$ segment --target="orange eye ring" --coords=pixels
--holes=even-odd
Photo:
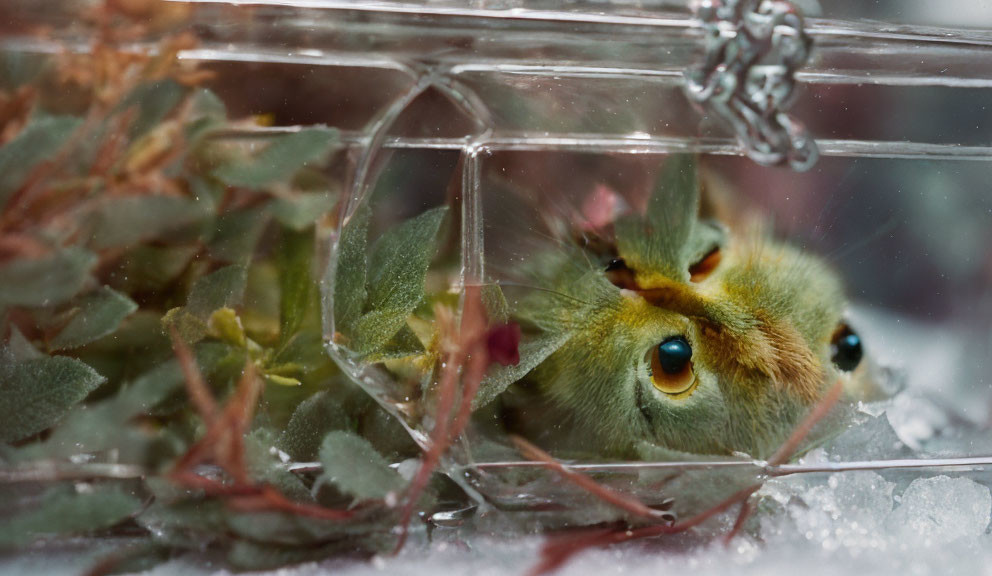
[[[711,250],[698,262],[689,267],[690,282],[697,283],[703,281],[714,271],[721,261],[722,255],[719,247],[716,247]]]
[[[677,336],[667,339],[651,350],[650,355],[651,382],[656,389],[673,398],[686,398],[695,390],[696,380],[691,361],[692,349],[685,337],[681,336]]]

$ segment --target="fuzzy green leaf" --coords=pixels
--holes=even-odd
[[[99,204],[93,214],[92,232],[88,245],[97,250],[130,246],[148,240],[163,238],[166,234],[201,222],[211,215],[208,203],[182,197],[141,195],[121,198],[108,198]]]
[[[186,343],[195,343],[207,335],[208,321],[213,312],[222,308],[233,308],[240,304],[243,298],[247,281],[247,269],[241,265],[231,265],[197,279],[191,290],[186,306],[169,310],[162,318],[163,325],[175,328]]]
[[[5,346],[6,351],[12,360],[16,362],[38,359],[44,356],[23,334],[15,325],[11,325],[9,338]]]
[[[120,264],[118,273],[112,279],[114,287],[121,291],[130,293],[139,292],[151,292],[159,290],[176,279],[183,272],[199,251],[198,245],[169,246],[138,245],[127,251]]]
[[[23,85],[33,82],[41,75],[50,70],[51,57],[47,54],[15,50],[5,50],[0,55],[0,88],[8,91],[12,91]]]
[[[192,93],[189,99],[189,119],[185,127],[186,140],[193,148],[207,135],[225,125],[226,117],[226,108],[222,100],[209,90],[205,89],[199,89]]]
[[[89,492],[76,493],[63,489],[54,489],[48,492],[38,505],[6,520],[0,526],[0,546],[9,547],[21,546],[41,537],[48,536],[90,533],[108,528],[137,513],[143,506],[141,500],[116,488],[102,488]]]
[[[0,361],[0,442],[11,442],[32,436],[54,425],[74,405],[81,401],[106,380],[81,361],[64,357],[45,357],[21,362]]]
[[[194,91],[190,97],[190,119],[209,118],[220,121],[226,120],[227,116],[226,106],[223,101],[213,92],[207,89],[200,88]]]
[[[426,353],[422,342],[408,325],[404,325],[394,336],[381,350],[378,356],[383,359],[388,358],[402,358]]]
[[[571,336],[571,332],[561,332],[550,334],[543,334],[534,338],[525,340],[519,345],[520,360],[518,364],[506,366],[494,365],[482,382],[478,391],[472,403],[474,410],[483,407],[494,399],[513,383],[521,379],[562,346]]]
[[[510,310],[509,305],[502,290],[498,284],[487,284],[482,286],[481,291],[481,298],[487,314],[490,319],[494,322],[505,323],[509,321],[510,315]]]
[[[322,391],[301,402],[293,414],[285,430],[279,440],[279,447],[297,461],[309,461],[317,458],[322,439],[332,430],[342,430],[349,427],[349,417],[341,405],[340,401],[326,391]]]
[[[262,151],[249,160],[223,166],[214,171],[213,175],[228,185],[256,190],[261,189],[278,182],[286,182],[303,167],[320,162],[327,156],[338,137],[337,130],[326,128],[312,128],[273,139]]]
[[[247,271],[244,266],[232,265],[220,269],[208,275],[199,278],[193,285],[187,304],[189,312],[205,320],[215,310],[225,307],[235,307],[240,304],[243,297],[247,279]]]
[[[436,251],[438,234],[446,212],[446,207],[439,207],[428,211],[397,226],[382,236],[373,247],[369,265],[370,276],[366,307],[369,311],[357,322],[354,349],[361,354],[367,354],[377,351],[389,342],[405,324],[407,319],[424,298],[424,284],[428,267]]]
[[[282,232],[281,243],[278,255],[280,295],[280,336],[283,342],[287,341],[297,330],[303,320],[313,293],[314,281],[311,268],[314,248],[314,235],[312,230],[297,232],[284,228]]]
[[[297,502],[313,502],[313,496],[303,482],[300,477],[286,469],[274,455],[271,449],[276,443],[275,435],[270,429],[258,428],[245,436],[245,456],[250,475],[256,480],[276,488],[283,495]]]
[[[55,489],[47,493],[39,505],[7,520],[0,527],[0,544],[7,547],[24,545],[37,538],[45,536],[89,533],[108,528],[137,513],[143,506],[141,500],[116,488],[104,488],[90,492],[76,493],[63,489]]]
[[[170,79],[139,85],[120,102],[119,110],[124,110],[132,106],[137,106],[138,113],[129,130],[130,139],[136,139],[150,130],[162,121],[181,101],[186,91],[184,87]]]
[[[85,296],[78,302],[68,323],[50,343],[51,350],[60,350],[78,347],[94,341],[115,331],[127,316],[137,310],[137,305],[127,297],[111,289],[105,287]]]
[[[387,462],[372,446],[367,440],[350,432],[340,431],[332,431],[324,438],[320,451],[320,460],[324,470],[319,480],[331,483],[344,493],[354,497],[358,500],[382,499],[390,492],[394,492],[403,488],[405,482],[398,473],[389,467]]]
[[[329,273],[333,273],[330,290],[334,297],[333,306],[334,310],[335,330],[352,338],[355,325],[362,313],[367,294],[366,289],[367,259],[367,233],[371,210],[362,206],[343,227],[339,241],[336,265]]]
[[[84,286],[97,259],[93,253],[76,247],[72,247],[40,258],[24,258],[12,261],[0,268],[0,305],[49,306],[64,303],[77,294]]]
[[[149,413],[166,400],[173,397],[183,389],[184,377],[179,361],[172,358],[148,370],[132,381],[125,383],[117,394],[110,398],[77,407],[68,414],[53,431],[49,439],[28,456],[65,457],[82,452],[95,452],[112,449],[118,449],[121,461],[133,462],[143,455],[128,454],[128,442],[139,452],[151,437],[149,430],[132,428],[130,423],[136,416]],[[208,379],[223,371],[229,362],[242,366],[243,359],[232,354],[232,349],[227,345],[216,342],[204,342],[197,345],[194,350],[198,367]]]
[[[214,223],[214,232],[208,247],[211,257],[217,260],[234,263],[247,263],[253,255],[256,247],[270,219],[270,209],[266,204],[257,207],[223,213]]]
[[[298,193],[290,196],[277,198],[273,203],[273,217],[285,226],[297,231],[301,231],[310,226],[334,207],[336,200],[334,196],[328,193],[317,192],[313,193]]]
[[[22,130],[19,135],[0,149],[0,208],[4,208],[12,193],[22,186],[34,168],[44,161],[51,160],[56,153],[66,142],[71,135],[81,123],[80,119],[64,116],[43,116],[33,121]]]

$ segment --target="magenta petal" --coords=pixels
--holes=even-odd
[[[521,330],[519,325],[514,323],[495,326],[489,330],[487,337],[487,346],[490,358],[492,362],[496,362],[504,366],[516,365],[520,362],[519,346],[521,335]]]

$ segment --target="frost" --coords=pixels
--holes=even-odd
[[[916,450],[939,434],[939,431],[948,429],[950,425],[950,420],[945,412],[928,400],[909,394],[901,394],[893,399],[891,407],[887,411],[889,421],[892,425],[895,432],[904,443]]]
[[[771,482],[761,491],[785,508],[784,518],[772,516],[762,521],[762,533],[765,538],[794,543],[803,540],[820,542],[825,550],[844,549],[855,552],[870,549],[885,549],[888,543],[884,533],[885,523],[892,511],[895,485],[873,471],[830,475],[826,483],[805,489],[793,481]]]
[[[882,414],[876,417],[867,416],[864,420],[848,429],[830,442],[826,448],[831,460],[837,461],[870,460],[911,457],[912,453],[903,442],[892,426],[886,414]]]
[[[989,524],[992,507],[992,497],[988,488],[966,478],[951,478],[944,475],[931,478],[922,478],[913,481],[902,495],[900,506],[890,515],[886,524],[894,537],[918,542],[925,546],[947,543],[962,538],[982,536]]]

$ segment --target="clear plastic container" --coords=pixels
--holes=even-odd
[[[179,55],[216,73],[210,84],[234,116],[264,115],[269,127],[246,127],[223,135],[242,146],[319,123],[339,129],[341,146],[325,168],[340,185],[339,219],[324,228],[326,261],[324,321],[327,350],[345,372],[404,424],[420,445],[430,448],[437,386],[396,359],[370,358],[342,339],[333,286],[341,283],[341,231],[365,209],[370,218],[364,255],[371,258],[373,241],[416,217],[446,206],[447,215],[425,278],[427,301],[445,303],[458,312],[467,287],[500,286],[511,306],[536,288],[516,273],[550,240],[549,217],[574,223],[588,204],[607,192],[633,203],[650,188],[665,160],[675,154],[696,154],[707,187],[737,214],[761,213],[777,237],[825,258],[841,277],[851,303],[851,322],[864,337],[867,355],[913,390],[912,401],[889,408],[888,417],[903,443],[919,449],[919,457],[981,457],[990,444],[974,440],[992,418],[986,373],[992,315],[992,197],[987,189],[992,173],[992,32],[947,19],[942,28],[906,23],[880,24],[866,17],[892,17],[852,3],[805,21],[813,45],[810,61],[794,76],[799,85],[789,113],[806,125],[819,146],[820,160],[806,172],[754,164],[721,117],[691,104],[684,92],[685,73],[705,57],[705,32],[687,7],[675,2],[351,2],[291,0],[176,2],[182,18],[162,25],[188,27],[201,41]],[[885,462],[892,454],[859,456],[851,451],[843,460],[768,468],[760,462],[646,463],[584,462],[582,470],[661,506],[703,476],[715,485],[700,502],[675,499],[683,515],[770,474],[849,469],[940,468],[949,462]],[[477,418],[442,463],[442,469],[482,501],[507,509],[583,506],[588,497],[541,466],[513,460],[513,451]],[[0,9],[16,16],[15,32],[43,24],[55,28],[51,41],[12,33],[3,40],[6,49],[45,54],[66,45],[86,49],[85,31],[74,24],[70,8],[56,16],[25,1]],[[429,309],[405,326],[428,341],[436,320]],[[986,460],[950,461],[972,469]],[[135,47],[153,44],[155,29]]]

